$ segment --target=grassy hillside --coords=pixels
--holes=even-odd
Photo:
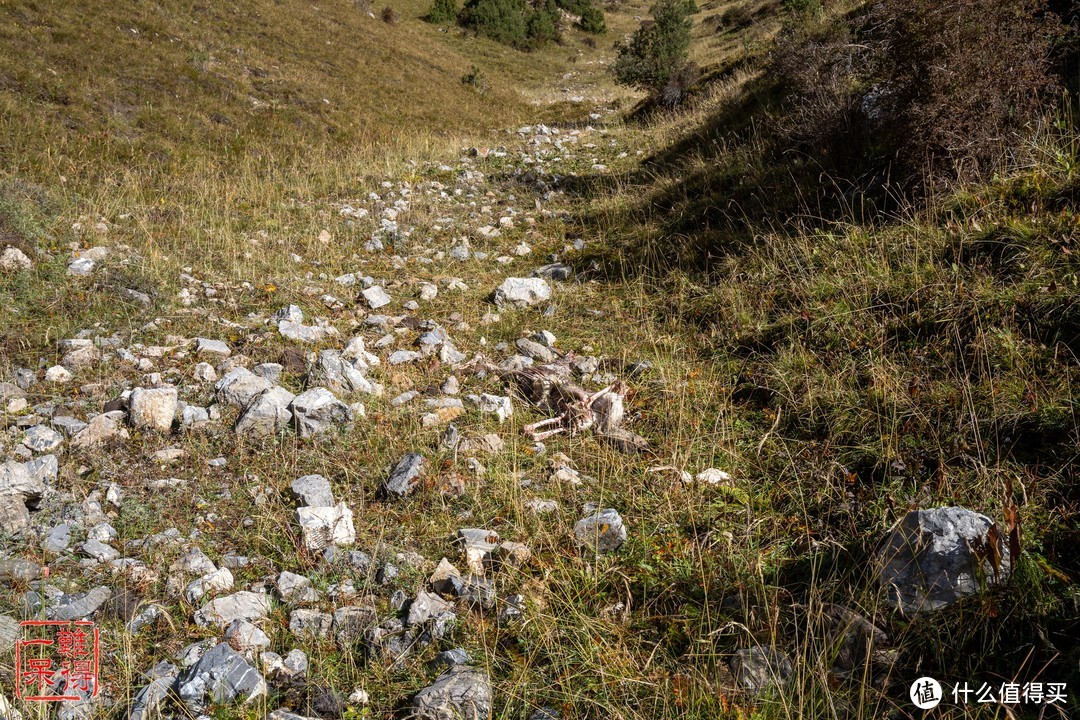
[[[520,112],[521,100],[501,91],[499,83],[484,97],[457,81],[470,65],[467,58],[431,41],[435,30],[414,22],[391,25],[370,17],[353,2],[287,3],[253,1],[218,3],[135,3],[121,8],[110,4],[6,3],[0,10],[5,52],[0,70],[5,126],[5,154],[26,169],[80,174],[80,164],[182,164],[195,156],[212,154],[226,160],[253,152],[280,154],[322,144],[367,145],[426,128],[441,128],[449,134],[490,128],[498,107]],[[56,165],[39,170],[46,139]]]
[[[363,179],[407,157],[416,160],[480,142],[491,130],[533,121],[581,118],[588,110],[574,99],[576,86],[603,78],[602,51],[586,46],[580,33],[570,30],[564,44],[528,54],[420,21],[428,2],[392,2],[400,19],[391,24],[370,15],[352,0],[314,4],[247,0],[221,3],[169,2],[126,3],[0,3],[0,145],[8,206],[31,204],[47,195],[62,208],[68,226],[80,215],[115,223],[118,216],[127,217],[132,232],[116,227],[125,240],[134,240],[157,260],[169,255],[173,266],[237,267],[236,236],[269,229],[288,235],[287,244],[301,243],[294,221],[281,216],[281,199],[361,195]],[[475,66],[480,68],[480,86],[460,81]],[[49,227],[54,240],[72,240],[67,228]],[[260,271],[271,271],[283,256],[274,253]],[[616,29],[634,21],[612,18]]]
[[[638,137],[648,157],[625,173],[592,177],[582,183],[584,232],[606,239],[589,258],[614,287],[637,282],[647,288],[671,334],[685,332],[715,375],[709,391],[690,392],[705,418],[718,417],[722,445],[751,480],[757,502],[746,518],[776,518],[749,533],[761,553],[758,573],[741,591],[738,611],[721,601],[672,602],[667,615],[712,619],[680,639],[688,656],[732,623],[755,617],[760,625],[734,632],[758,643],[764,638],[802,654],[805,675],[768,704],[767,716],[905,716],[904,681],[918,673],[958,679],[1053,675],[1074,684],[1080,634],[1077,545],[1080,510],[1076,473],[1080,435],[1076,387],[1080,378],[1076,192],[1078,144],[1070,98],[1054,117],[1017,142],[1009,164],[991,182],[950,186],[927,200],[890,197],[886,209],[852,180],[829,174],[778,138],[786,100],[761,53],[723,73],[693,111],[656,123]],[[929,618],[904,618],[879,605],[871,561],[889,527],[911,509],[958,505],[984,512],[1002,524],[1015,503],[1023,529],[1023,557],[1008,586]],[[898,653],[880,694],[861,683],[840,683],[819,664],[826,603],[838,603],[874,614]],[[714,532],[720,513],[683,519],[699,532]],[[741,575],[703,552],[707,575]],[[825,706],[844,696],[853,706]],[[721,38],[739,32],[724,25]],[[846,692],[870,692],[857,700]]]

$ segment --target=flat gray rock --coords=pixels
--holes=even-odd
[[[317,361],[309,376],[309,384],[318,385],[324,385],[339,393],[361,392],[376,395],[379,391],[377,384],[367,379],[362,370],[355,363],[345,360],[337,350],[324,350],[319,353]]]
[[[532,274],[535,277],[540,277],[558,281],[564,281],[569,280],[573,273],[572,267],[564,263],[551,263],[542,266],[534,270]]]
[[[277,579],[276,584],[277,593],[282,602],[291,605],[318,602],[319,596],[310,579],[304,576],[284,570]]]
[[[782,686],[792,674],[793,670],[790,660],[782,652],[768,647],[757,646],[738,650],[730,661],[731,670],[741,688],[757,694],[773,685]]]
[[[414,489],[423,470],[424,457],[416,453],[407,453],[393,468],[383,486],[385,496],[403,498]]]
[[[436,681],[416,694],[411,702],[410,717],[419,720],[468,720],[488,718],[491,712],[492,696],[490,681],[486,673],[478,669],[465,665],[455,665],[442,674]]]
[[[442,669],[459,665],[469,665],[472,661],[470,655],[462,648],[459,647],[437,653],[429,665],[432,669]]]
[[[282,707],[275,710],[268,715],[267,716],[267,720],[313,720],[315,719],[292,712],[291,709]]]
[[[291,492],[304,507],[331,507],[335,505],[331,487],[329,480],[321,475],[313,474],[303,476],[293,481],[290,486]]]
[[[35,453],[42,453],[49,452],[58,448],[63,442],[63,437],[60,433],[45,425],[34,425],[27,429],[24,436],[23,444]]]
[[[235,649],[241,652],[246,652],[251,650],[268,649],[271,644],[269,637],[258,627],[247,620],[237,619],[228,626],[224,634],[224,639]]]
[[[549,363],[554,361],[557,357],[554,351],[538,341],[526,338],[522,338],[517,340],[515,344],[520,353],[542,363]]]
[[[75,371],[85,370],[96,366],[101,362],[102,354],[100,350],[88,342],[87,344],[72,348],[61,358],[61,365],[70,370]]]
[[[194,604],[209,594],[217,594],[233,589],[234,579],[231,571],[227,568],[221,567],[198,578],[187,585],[184,594],[189,603]]]
[[[62,523],[52,527],[47,531],[45,539],[43,543],[43,549],[47,552],[55,554],[62,552],[67,548],[71,540],[71,526],[66,523]]]
[[[21,627],[19,622],[10,616],[4,615],[0,615],[0,656],[6,655],[6,653],[14,648],[16,643],[21,638]]]
[[[339,400],[326,388],[317,387],[306,391],[295,398],[290,406],[298,432],[303,437],[309,437],[350,423],[355,418],[351,408]]]
[[[202,576],[214,572],[217,568],[216,564],[198,547],[192,547],[177,559],[169,568],[171,572],[180,572]]]
[[[177,390],[174,386],[154,388],[135,388],[132,392],[129,399],[129,419],[133,427],[140,429],[150,429],[165,433],[170,431],[176,414],[177,404]]]
[[[51,422],[54,428],[58,428],[66,437],[71,438],[86,427],[87,423],[81,421],[75,418],[67,416],[58,416],[52,418]]]
[[[290,321],[284,320],[278,323],[278,330],[282,337],[297,342],[312,344],[321,342],[337,334],[336,328],[324,325],[304,325]]]
[[[9,579],[23,581],[28,581],[35,580],[41,577],[42,573],[42,569],[40,565],[31,561],[16,558],[0,557],[0,579]]]
[[[1002,532],[996,541],[996,551],[1001,559],[997,573],[988,559],[980,559],[973,550],[986,546],[989,532],[995,523],[984,515],[959,507],[948,507],[910,511],[887,539],[877,557],[880,569],[879,580],[887,601],[908,614],[940,609],[980,590],[980,576],[990,585],[1007,579],[1011,568],[1008,547],[1002,540]]]
[[[220,379],[215,386],[216,398],[218,402],[244,408],[258,395],[270,389],[273,385],[268,380],[255,374],[243,367],[238,367],[233,369]]]
[[[574,531],[577,542],[582,546],[598,554],[604,554],[616,551],[625,541],[627,537],[627,532],[620,515],[615,509],[610,508],[599,511],[578,521],[575,526]]]
[[[289,624],[289,631],[300,638],[305,636],[321,638],[328,636],[333,624],[333,617],[328,613],[313,609],[295,609],[290,613]]]
[[[238,435],[255,438],[271,437],[277,435],[286,429],[293,420],[293,414],[290,408],[296,396],[281,386],[274,386],[260,393],[252,399],[238,418],[234,428]]]
[[[112,591],[108,587],[100,586],[84,593],[64,594],[55,599],[45,610],[46,617],[51,620],[70,621],[86,619],[91,616],[108,601],[112,595]]]
[[[191,711],[198,713],[210,702],[215,704],[244,703],[266,694],[267,686],[263,677],[238,653],[226,643],[222,643],[207,652],[193,665],[178,676],[175,687],[178,695]]]
[[[413,362],[420,360],[423,356],[420,352],[409,350],[398,350],[392,353],[391,353],[387,360],[388,364],[393,365],[398,365]]]
[[[207,408],[192,405],[185,405],[181,411],[180,415],[181,423],[184,427],[194,427],[210,422],[210,416]]]
[[[281,364],[275,363],[263,363],[255,366],[252,370],[255,375],[262,377],[270,382],[275,384],[279,382],[281,374],[285,368]]]
[[[17,535],[30,526],[30,514],[21,496],[17,495],[0,495],[0,532],[7,535]]]
[[[271,601],[268,595],[247,591],[239,592],[212,600],[195,613],[194,620],[199,625],[225,627],[238,619],[253,621],[268,616],[271,606]]]
[[[218,340],[203,338],[197,338],[196,343],[196,354],[199,356],[210,356],[224,359],[231,355],[231,349],[225,342]]]
[[[68,264],[67,273],[74,276],[85,276],[91,274],[96,264],[94,260],[85,257],[81,257],[73,260]]]
[[[361,294],[367,304],[372,310],[376,310],[391,303],[391,298],[381,286],[373,286],[362,291]]]
[[[120,553],[114,548],[98,540],[92,539],[83,543],[79,548],[80,552],[87,557],[103,562],[108,562],[116,559],[120,557]]]
[[[58,476],[59,466],[58,460],[55,455],[50,454],[44,455],[27,462],[25,466],[31,477],[32,481],[47,486],[55,483]],[[33,502],[33,497],[27,499]]]
[[[166,699],[175,684],[179,671],[175,665],[163,661],[154,666],[147,674],[151,681],[139,691],[133,699],[128,715],[128,720],[149,720],[160,717],[160,706]]]
[[[33,477],[26,464],[14,461],[7,461],[0,465],[0,495],[15,495],[34,504],[47,491],[43,483]]]
[[[410,604],[405,624],[412,626],[422,624],[429,620],[452,610],[453,606],[434,593],[420,591]]]
[[[116,440],[125,440],[129,438],[129,433],[121,424],[120,420],[112,413],[102,413],[90,419],[86,427],[76,433],[71,441],[71,449],[88,449],[100,447]],[[119,417],[123,417],[122,412]]]
[[[551,288],[544,279],[539,277],[527,278],[511,278],[506,279],[496,290],[494,294],[494,303],[501,308],[506,306],[523,308],[537,305],[551,299]]]

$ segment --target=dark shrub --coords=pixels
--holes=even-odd
[[[400,18],[400,14],[391,7],[388,6],[383,8],[380,14],[381,19],[386,23],[392,25],[397,23]]]
[[[532,49],[559,38],[558,29],[559,12],[555,0],[545,0],[531,7],[525,0],[467,0],[458,17],[460,24],[496,41],[524,50]]]
[[[602,10],[591,5],[589,5],[581,11],[579,26],[583,31],[594,34],[603,34],[606,30],[606,26],[604,14]]]
[[[698,10],[692,0],[660,0],[651,8],[652,20],[644,22],[625,44],[621,42],[616,45],[617,56],[613,68],[616,81],[621,84],[648,91],[654,94],[659,93],[687,62],[692,25],[690,15]]]
[[[462,84],[469,86],[480,92],[484,92],[488,86],[486,77],[480,68],[473,64],[468,72],[461,77]]]
[[[526,11],[526,34],[529,47],[536,47],[558,39],[557,23],[559,18],[559,12],[555,0],[547,0],[546,2]]]
[[[876,85],[880,88],[876,111],[885,141],[903,171],[947,178],[978,177],[991,170],[1004,151],[1014,145],[1017,134],[1037,117],[1053,85],[1050,74],[1050,57],[1055,29],[1043,15],[1046,3],[1040,0],[884,0],[873,9],[870,38],[875,49]]]
[[[581,16],[587,8],[591,6],[591,0],[556,0],[556,6],[572,14]]]
[[[455,21],[458,13],[455,0],[435,0],[424,19],[428,22],[435,24],[447,24]]]
[[[656,103],[668,107],[674,107],[683,103],[700,80],[702,72],[696,63],[690,62],[683,65],[679,70],[674,73],[656,95]]]
[[[822,8],[820,0],[783,0],[783,4],[786,9],[794,13],[803,15],[820,12]]]
[[[788,144],[812,156],[822,169],[850,179],[864,171],[884,172],[910,188],[928,188],[936,183],[984,177],[1016,146],[1019,135],[1036,119],[1053,92],[1050,58],[1058,26],[1045,12],[1045,0],[876,0],[864,14],[845,19],[804,19],[790,26],[778,45],[770,71],[789,94],[780,125]]]
[[[780,81],[789,101],[776,121],[786,149],[797,150],[813,157],[819,166],[846,177],[859,173],[869,153],[866,143],[867,121],[862,109],[861,95],[866,89],[863,71],[870,61],[868,49],[855,41],[849,23],[837,18],[824,18],[790,27],[778,41],[769,73]],[[875,94],[870,92],[871,104]]]
[[[526,6],[524,0],[467,0],[458,17],[462,25],[473,30],[479,34],[509,45],[524,46],[526,38]]]

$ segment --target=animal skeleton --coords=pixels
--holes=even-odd
[[[573,355],[568,353],[553,362],[514,370],[506,370],[484,362],[483,367],[512,382],[519,396],[553,417],[524,426],[523,431],[530,439],[539,441],[564,432],[571,437],[590,428],[599,437],[611,443],[624,452],[648,450],[648,443],[644,438],[622,427],[625,417],[624,401],[630,389],[621,379],[592,394],[570,379]]]

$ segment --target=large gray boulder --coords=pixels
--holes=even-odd
[[[91,418],[88,424],[73,436],[71,443],[73,449],[82,450],[100,447],[116,440],[125,440],[129,438],[129,432],[120,424],[123,417],[123,411],[115,411],[100,414]]]
[[[17,495],[0,495],[0,533],[7,535],[14,535],[21,532],[30,526],[30,515],[22,498]]]
[[[887,601],[908,614],[940,609],[979,591],[983,584],[994,584],[1007,579],[1011,568],[1009,550],[1000,533],[990,533],[995,522],[983,515],[958,506],[910,511],[887,539],[878,554],[879,580]],[[1001,560],[996,570],[990,558],[994,554]]]
[[[322,384],[339,393],[361,392],[371,394],[378,394],[379,386],[366,378],[361,368],[352,362],[343,358],[337,350],[323,350],[319,354],[316,362],[310,373],[309,380],[310,384]]]
[[[27,464],[14,461],[8,461],[0,464],[0,495],[14,495],[33,505],[38,501],[47,490],[43,482],[34,476]]]
[[[137,693],[132,701],[127,720],[149,720],[160,717],[160,706],[167,698],[170,691],[173,687],[178,676],[178,668],[173,664],[163,661],[154,666],[148,673],[150,682]]]
[[[482,670],[464,665],[455,665],[442,674],[434,683],[417,693],[411,702],[410,717],[419,720],[483,720],[490,716],[492,701],[492,693],[489,678]]]

